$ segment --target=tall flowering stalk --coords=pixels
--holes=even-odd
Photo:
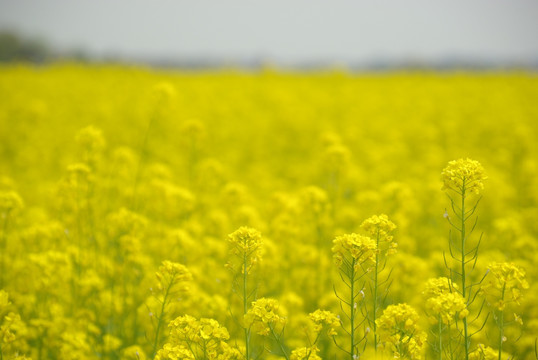
[[[465,301],[461,294],[456,292],[458,287],[449,279],[445,277],[434,278],[427,281],[423,294],[426,301],[425,306],[428,312],[429,317],[432,323],[436,325],[436,332],[437,340],[436,349],[439,360],[443,360],[443,354],[444,346],[448,345],[448,354],[452,355],[451,328],[459,320],[466,318],[469,312],[466,307]],[[448,333],[448,344],[443,343],[444,333]]]
[[[243,304],[243,318],[247,315],[249,309],[248,305],[251,300],[254,300],[255,294],[255,290],[249,289],[249,285],[248,276],[251,272],[254,266],[261,260],[262,240],[260,232],[255,229],[247,227],[241,227],[234,232],[228,235],[230,247],[230,253],[232,256],[226,266],[233,272],[235,277],[234,282],[234,291],[240,294]],[[251,358],[250,340],[251,334],[251,329],[244,324],[245,350],[245,356],[246,360]],[[240,276],[241,280],[237,281]]]
[[[87,236],[92,246],[93,256],[95,261],[97,249],[97,245],[95,223],[95,210],[92,201],[96,186],[96,181],[91,181],[93,177],[97,172],[102,159],[102,155],[106,142],[101,130],[93,126],[89,126],[82,129],[77,133],[76,138],[80,153],[82,164],[86,164],[92,176],[88,178],[86,190],[82,195],[84,195],[84,209],[87,224],[88,232]]]
[[[491,263],[488,267],[488,277],[486,282],[482,288],[482,290],[488,302],[494,309],[494,318],[499,331],[498,338],[498,360],[501,360],[502,351],[503,347],[503,343],[507,340],[504,333],[505,327],[507,324],[505,316],[506,307],[511,304],[519,305],[522,290],[530,288],[525,277],[525,271],[518,266],[512,263],[505,263]],[[522,324],[521,318],[514,314],[514,321]]]
[[[282,340],[282,336],[286,322],[286,318],[282,316],[277,299],[261,298],[251,303],[252,307],[249,309],[244,317],[244,324],[250,333],[253,329],[258,335],[271,337],[278,345],[283,356],[288,360],[290,360]]]
[[[341,328],[341,322],[337,315],[329,311],[317,309],[317,310],[309,314],[309,318],[311,325],[311,334],[307,333],[308,341],[308,346],[294,349],[291,353],[290,360],[320,360],[323,358],[318,355],[320,351],[317,345],[321,337],[325,335],[333,339],[337,334],[337,328]]]
[[[350,150],[344,145],[343,145],[338,137],[333,137],[329,136],[326,140],[326,147],[323,156],[324,163],[323,164],[328,176],[327,183],[327,191],[332,205],[330,211],[333,220],[336,216],[335,212],[339,209],[338,205],[341,197],[342,186],[342,182],[345,178],[346,173],[349,171],[349,167],[351,154]]]
[[[132,186],[132,190],[131,209],[137,212],[140,205],[138,197],[139,185],[142,178],[143,171],[150,156],[150,136],[156,124],[166,117],[165,116],[170,107],[170,104],[176,95],[176,91],[173,85],[167,82],[160,82],[154,86],[151,93],[152,101],[151,111],[144,136],[138,150],[139,153],[138,160],[134,176],[134,182]]]
[[[419,317],[414,308],[404,303],[404,304],[391,305],[386,308],[381,317],[377,320],[380,338],[380,342],[384,347],[392,352],[395,359],[405,358],[417,360],[422,359],[422,355],[426,341],[426,333],[421,330],[418,324]]]
[[[370,322],[373,326],[374,346],[375,352],[377,352],[378,342],[378,338],[376,320],[379,309],[382,304],[382,300],[379,292],[381,286],[387,283],[390,278],[390,274],[381,282],[379,274],[385,269],[387,256],[396,253],[397,243],[393,241],[392,232],[396,229],[396,225],[389,220],[386,214],[380,215],[375,215],[367,219],[361,224],[361,228],[369,234],[372,239],[375,239],[376,245],[375,260],[375,264],[373,269],[372,280],[370,284],[372,296],[372,310]]]
[[[348,290],[347,298],[344,298],[337,293],[335,288],[335,293],[338,298],[345,317],[349,320],[349,330],[342,326],[344,330],[349,336],[350,341],[349,350],[346,350],[334,341],[337,346],[348,354],[351,360],[358,358],[360,354],[358,345],[366,338],[368,332],[366,329],[362,338],[358,338],[357,332],[361,325],[365,322],[366,318],[361,321],[358,320],[357,316],[360,312],[358,302],[358,298],[363,301],[364,297],[363,285],[361,287],[361,281],[371,270],[373,266],[375,266],[377,246],[375,241],[368,237],[353,233],[336,237],[333,241],[333,245],[332,250],[335,262],[338,267],[340,276],[342,281]]]
[[[472,226],[468,229],[468,223],[475,214],[480,198],[476,199],[470,207],[467,201],[470,200],[472,195],[479,195],[484,188],[483,182],[486,178],[482,165],[477,161],[469,159],[460,159],[458,160],[450,161],[447,166],[442,172],[443,187],[450,199],[451,203],[451,208],[454,215],[454,220],[445,212],[445,217],[458,235],[459,241],[454,250],[451,238],[449,242],[450,252],[453,259],[459,263],[457,269],[453,269],[446,265],[450,270],[452,276],[458,278],[461,288],[460,292],[466,303],[467,308],[473,302],[476,291],[473,292],[473,287],[478,284],[469,284],[468,280],[470,276],[469,272],[473,269],[476,263],[480,241],[474,246],[469,246],[469,237],[475,228],[477,221],[476,216]],[[471,338],[473,334],[469,333],[467,317],[463,318],[463,335],[465,359],[469,360]]]
[[[188,283],[192,280],[192,276],[188,269],[183,265],[168,261],[164,261],[156,273],[157,283],[156,289],[151,289],[154,293],[155,298],[161,307],[154,312],[152,310],[152,319],[156,319],[157,322],[155,326],[155,336],[152,350],[152,354],[155,355],[160,343],[161,328],[165,321],[169,304],[173,301],[179,299],[180,295],[185,293],[189,290]]]

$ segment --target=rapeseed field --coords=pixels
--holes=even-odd
[[[197,72],[153,70],[128,66],[60,64],[37,67],[21,64],[0,67],[0,359],[190,359],[290,359],[537,359],[538,316],[538,78],[529,72],[404,72],[355,74],[340,70],[290,74],[269,68],[253,73],[231,70]]]

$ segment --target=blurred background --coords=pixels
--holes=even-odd
[[[167,67],[230,67],[257,68],[268,64],[283,68],[309,68],[342,67],[367,70],[404,67],[453,68],[538,68],[538,2],[534,0],[503,1],[497,0],[465,1],[461,0],[441,1],[417,0],[400,1],[286,0],[259,1],[251,0],[201,1],[165,0],[156,2],[143,0],[89,1],[57,0],[40,1],[26,0],[0,0],[0,61],[27,61],[40,63],[63,59],[71,59],[100,62],[125,62]]]

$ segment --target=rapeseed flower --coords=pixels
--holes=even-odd
[[[519,305],[522,295],[522,291],[528,289],[529,285],[526,278],[524,269],[512,263],[502,262],[504,263],[493,262],[488,265],[488,273],[486,283],[482,286],[482,290],[489,302],[491,304],[497,309],[503,311],[509,302]]]
[[[341,322],[337,315],[329,311],[325,310],[319,310],[319,309],[309,314],[310,320],[315,324],[313,329],[317,333],[321,332],[325,328],[328,336],[333,336],[337,335],[336,329],[340,327]]]
[[[460,194],[470,193],[479,194],[484,188],[484,181],[488,178],[485,174],[484,169],[478,161],[469,159],[465,159],[451,160],[442,172],[443,190],[452,190]]]
[[[448,325],[454,322],[456,314],[459,316],[455,320],[464,318],[470,313],[467,309],[465,300],[460,293],[456,292],[457,286],[447,278],[441,278],[429,279],[423,292],[426,299],[425,307],[429,311],[432,322],[436,322],[440,318],[443,323]]]
[[[334,260],[337,266],[348,265],[352,263],[354,264],[355,271],[359,271],[365,262],[368,265],[375,263],[375,256],[377,248],[375,241],[368,237],[353,233],[336,237],[333,241],[332,251]]]
[[[498,352],[493,349],[490,347],[482,345],[484,344],[479,344],[476,350],[475,350],[469,354],[469,360],[497,360],[498,358]]]
[[[233,255],[241,261],[240,265],[234,265],[232,261],[228,262],[227,266],[233,269],[238,266],[241,266],[240,272],[248,274],[254,265],[261,261],[262,251],[262,240],[260,232],[255,229],[247,227],[241,227],[234,232],[228,235],[228,238],[230,246],[230,254]]]
[[[296,349],[292,351],[290,356],[290,360],[319,360],[323,359],[318,355],[319,349],[315,346],[311,346],[313,347],[304,347]]]
[[[286,323],[286,318],[281,314],[282,310],[277,300],[268,298],[260,298],[252,303],[252,306],[244,317],[244,326],[248,328],[252,328],[257,334],[265,336],[269,335],[273,331],[278,328],[282,328]]]
[[[206,359],[211,360],[240,359],[240,352],[236,349],[229,346],[225,341],[229,339],[229,334],[226,328],[220,325],[216,320],[205,318],[197,319],[188,315],[183,315],[171,321],[168,326],[170,331],[168,341],[156,354],[156,359]]]
[[[382,316],[376,320],[380,341],[386,348],[392,352],[395,358],[422,359],[423,352],[426,341],[426,333],[420,330],[419,323],[419,316],[415,309],[406,304],[400,304],[396,305],[389,305],[383,312]]]
[[[4,218],[7,214],[11,212],[15,212],[23,208],[24,203],[22,199],[18,193],[14,191],[0,191],[0,212]]]

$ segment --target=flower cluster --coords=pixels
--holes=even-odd
[[[400,304],[396,305],[389,305],[384,311],[382,315],[376,322],[381,342],[388,349],[393,353],[395,358],[408,357],[411,359],[421,359],[424,346],[426,342],[426,334],[420,330],[418,323],[419,317],[415,309],[406,304]]]
[[[396,253],[397,243],[393,241],[392,232],[396,229],[396,225],[388,219],[387,215],[382,214],[380,215],[375,215],[363,221],[361,225],[361,229],[368,233],[371,238],[378,240],[378,245],[380,249],[382,245],[385,247],[384,243],[388,243],[388,248],[386,254],[389,255]]]
[[[487,179],[482,166],[478,161],[469,159],[461,159],[450,161],[447,166],[442,172],[443,190],[452,190],[462,195],[468,193],[472,193],[479,194],[484,188],[483,182]]]
[[[341,322],[337,315],[330,311],[324,310],[319,310],[319,309],[308,315],[310,319],[314,324],[314,330],[317,334],[322,331],[325,327],[328,336],[333,336],[337,335],[336,329],[340,327]]]
[[[0,212],[4,217],[8,212],[16,211],[22,208],[24,203],[22,199],[18,193],[14,191],[0,191]]]
[[[332,250],[335,263],[340,267],[343,265],[350,266],[352,263],[355,271],[358,271],[364,263],[368,262],[375,263],[375,258],[377,247],[375,241],[368,237],[353,233],[336,237],[333,241],[333,245]]]
[[[99,158],[106,144],[105,138],[104,138],[101,130],[93,126],[89,126],[81,130],[80,130],[76,136],[76,140],[82,152],[81,157],[84,162],[94,167],[99,160]]]
[[[282,328],[286,322],[286,317],[282,316],[282,311],[277,300],[268,298],[261,298],[251,303],[253,304],[244,317],[244,325],[246,328],[250,328],[260,335],[267,336],[271,332],[278,328]]]
[[[441,277],[443,278],[437,278],[429,279],[423,292],[426,299],[425,305],[427,310],[431,312],[430,315],[432,322],[436,322],[440,317],[442,322],[445,324],[452,324],[457,313],[459,319],[465,318],[469,313],[466,306],[465,300],[458,292],[454,291],[457,287],[447,278]]]
[[[170,296],[174,296],[189,291],[189,284],[192,279],[192,276],[190,272],[184,265],[165,260],[159,268],[155,275],[157,279],[157,288],[160,293],[166,293]]]
[[[229,235],[228,236],[230,247],[230,253],[240,259],[239,265],[234,265],[232,261],[231,261],[226,265],[236,271],[238,266],[240,270],[243,273],[249,273],[254,265],[261,261],[262,247],[262,238],[260,232],[253,228],[245,227],[241,227]]]
[[[11,311],[11,302],[10,304],[8,293],[3,290],[0,290],[0,355],[2,358],[19,359],[19,353],[27,347],[26,343],[24,340],[25,334],[27,331],[26,324],[21,319],[20,314]]]
[[[512,302],[519,305],[522,294],[521,291],[529,288],[529,285],[525,277],[525,270],[518,266],[512,263],[502,262],[503,263],[494,262],[489,264],[488,268],[489,272],[487,278],[487,282],[482,286],[482,290],[491,305],[492,304],[498,310],[504,310],[507,304]]]
[[[477,348],[472,352],[469,355],[469,360],[494,360],[498,359],[498,352],[491,348],[492,347],[484,346],[483,344],[479,344]]]
[[[155,356],[154,360],[194,360],[196,359],[193,354],[191,350],[189,350],[186,346],[180,345],[173,345],[167,342],[163,347],[163,348],[159,350]]]
[[[220,325],[216,320],[204,318],[198,319],[188,315],[184,315],[172,320],[169,324],[170,333],[167,343],[156,353],[156,359],[162,360],[189,359],[225,360],[240,359],[241,355],[238,350],[229,346],[225,341],[229,339],[229,334],[226,328]]]
[[[314,186],[309,186],[302,190],[300,195],[301,197],[301,204],[303,208],[318,216],[322,214],[326,211],[329,206],[329,201],[327,193],[322,189],[318,187]]]
[[[290,356],[290,360],[319,360],[323,359],[318,355],[319,350],[317,346],[313,346],[311,347],[303,347],[296,349],[292,351]]]
[[[437,278],[433,278],[429,279],[426,283],[423,291],[423,295],[428,298],[441,295],[445,293],[453,292],[454,290],[458,290],[459,286],[452,281],[452,280],[445,277],[441,277]]]

